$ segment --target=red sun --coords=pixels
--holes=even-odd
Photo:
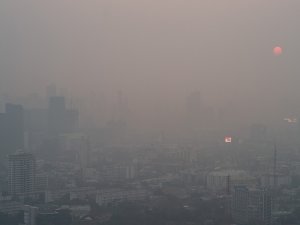
[[[274,47],[273,50],[273,54],[276,56],[278,56],[282,54],[283,50],[281,47],[277,46],[278,47]]]

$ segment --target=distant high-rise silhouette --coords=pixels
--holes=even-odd
[[[4,155],[12,153],[19,149],[23,149],[24,147],[24,115],[23,108],[21,105],[17,105],[8,103],[5,106],[5,112],[1,114],[0,115],[0,142],[1,154]]]

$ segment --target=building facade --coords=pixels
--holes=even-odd
[[[35,158],[32,154],[23,152],[24,151],[19,150],[14,154],[9,155],[9,189],[11,194],[13,195],[30,193],[34,191],[35,189],[36,167],[36,163]]]
[[[272,203],[272,197],[270,191],[265,189],[250,189],[245,186],[235,186],[232,198],[232,216],[234,220],[237,224],[242,225],[252,223],[263,225],[271,225]]]
[[[1,150],[0,155],[4,156],[8,154],[11,154],[19,149],[23,149],[24,145],[24,116],[23,107],[20,105],[11,104],[7,103],[5,106],[5,111],[4,113],[0,113],[0,146]]]

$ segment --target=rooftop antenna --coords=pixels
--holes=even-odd
[[[276,172],[277,168],[277,150],[276,141],[274,144],[274,151],[273,166],[273,187],[276,188],[277,186],[277,176]]]

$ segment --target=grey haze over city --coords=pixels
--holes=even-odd
[[[285,1],[261,1],[257,0],[241,1],[236,0],[226,1],[190,1],[174,0],[152,1],[124,0],[110,1],[106,0],[92,1],[1,1],[0,25],[1,29],[0,51],[1,75],[1,92],[12,96],[36,93],[43,94],[46,85],[54,83],[71,97],[85,101],[87,110],[94,115],[96,122],[109,119],[113,102],[119,90],[126,96],[135,122],[145,128],[154,127],[159,128],[177,126],[184,112],[185,99],[192,92],[200,90],[203,102],[218,111],[223,108],[229,108],[228,118],[236,123],[248,124],[254,122],[273,122],[285,116],[298,116],[300,112],[298,97],[299,67],[298,59],[300,54],[298,42],[300,34],[298,30],[298,11],[300,4],[297,0]],[[285,51],[281,57],[274,57],[272,53],[273,46],[281,45]]]
[[[300,28],[300,0],[66,0],[0,0],[0,225],[212,225],[300,225]]]

